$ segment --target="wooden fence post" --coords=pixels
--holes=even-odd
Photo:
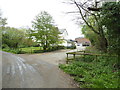
[[[75,61],[75,54],[73,54],[73,58]]]
[[[31,55],[32,53],[32,47],[31,49]]]

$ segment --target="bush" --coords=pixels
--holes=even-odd
[[[58,46],[58,49],[65,49],[65,46]]]
[[[52,46],[45,51],[49,51],[47,52],[53,51],[63,49],[65,49],[65,47],[63,46]]]
[[[45,51],[41,50],[34,50],[33,53],[43,53]]]
[[[40,45],[39,44],[35,44],[35,45],[32,46],[34,47],[40,47]]]
[[[67,49],[76,49],[76,46],[67,46]]]
[[[82,61],[87,62],[91,62],[97,58],[94,56],[88,55],[90,56],[86,55],[83,57],[78,57],[80,56],[76,57],[77,62],[78,61]]]
[[[2,49],[4,50],[3,51],[9,52],[17,54],[31,53],[38,53],[49,52],[61,49],[64,49],[66,47],[62,46],[55,46],[51,47],[44,51],[42,47],[29,47],[23,48],[17,49],[19,48],[15,49],[10,48],[6,45],[3,46],[7,48]]]
[[[2,49],[6,48],[9,49],[9,46],[6,44],[2,44]]]
[[[86,47],[85,52],[88,53],[101,53],[101,51],[99,51],[96,47],[92,46],[88,47]]]
[[[16,54],[23,54],[25,52],[23,52],[19,49],[15,49],[7,48],[3,48],[5,49],[1,49],[4,51]]]

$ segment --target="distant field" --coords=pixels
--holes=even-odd
[[[28,53],[33,53],[34,50],[42,50],[42,47],[29,47],[25,48],[21,48],[22,51]]]

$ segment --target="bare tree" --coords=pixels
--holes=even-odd
[[[101,50],[106,52],[107,51],[107,47],[108,43],[107,45],[107,40],[105,36],[102,24],[100,22],[101,16],[99,11],[101,10],[101,4],[100,0],[99,1],[97,0],[69,0],[69,3],[76,6],[77,10],[72,13],[77,13],[77,16],[79,13],[79,16],[78,16],[80,20],[81,20],[82,19],[87,26],[95,33],[99,36],[100,45],[99,45]],[[93,22],[89,22],[89,18],[92,17],[94,18]],[[94,27],[92,23],[94,22]],[[78,21],[80,22],[82,21],[80,21]]]

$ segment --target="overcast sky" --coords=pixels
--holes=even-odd
[[[9,20],[6,21],[8,22],[8,26],[15,27],[17,28],[29,26],[30,27],[32,26],[31,21],[34,19],[36,15],[42,11],[46,11],[52,16],[54,20],[56,25],[61,29],[66,29],[68,32],[68,36],[69,34],[68,38],[75,39],[73,38],[80,37],[81,35],[81,27],[74,23],[76,22],[71,20],[75,18],[73,15],[69,14],[65,14],[65,12],[73,11],[74,9],[74,7],[68,4],[65,4],[61,2],[65,0],[0,0],[0,8],[2,11],[3,17],[5,17]]]

